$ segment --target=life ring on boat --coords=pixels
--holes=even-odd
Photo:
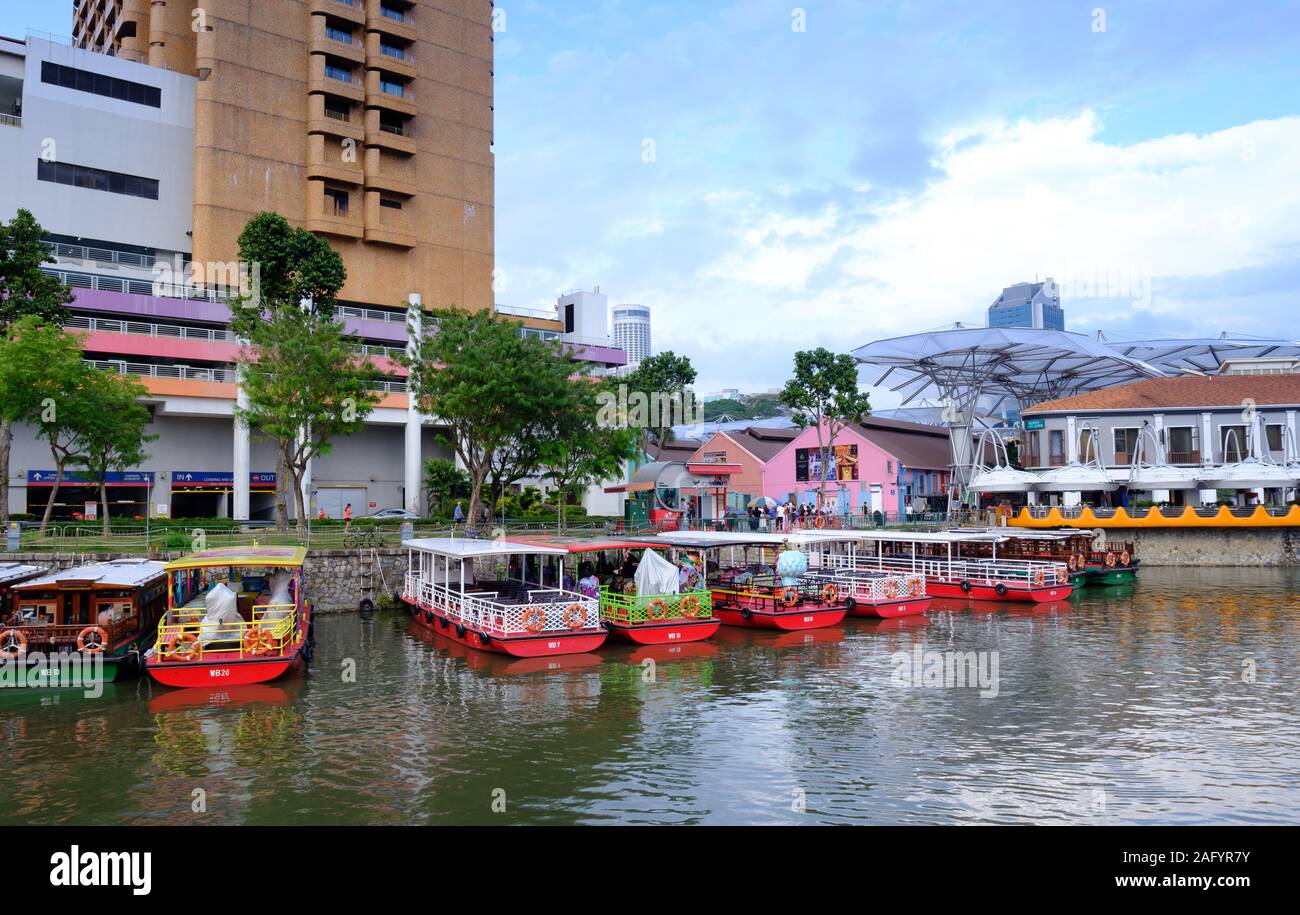
[[[1034,587],[1039,588],[1043,587],[1046,582],[1045,574],[1042,569],[1034,570],[1033,577],[1033,583]]]
[[[196,634],[189,632],[175,634],[163,645],[162,660],[167,661],[187,661],[193,659],[199,654],[201,647]]]
[[[961,581],[959,586],[961,590],[965,593],[970,593],[972,587],[970,581],[965,579]]]
[[[7,630],[0,634],[0,656],[9,659],[15,659],[25,654],[28,642],[26,635],[18,630]]]
[[[1116,555],[1112,552],[1107,552],[1105,556],[1105,566],[1113,568],[1116,564]]]
[[[911,596],[916,597],[922,595],[924,588],[924,580],[918,577],[912,579],[909,586],[909,589]]]
[[[571,629],[581,629],[585,624],[586,608],[581,605],[574,603],[565,609],[563,617],[565,625]]]
[[[701,605],[699,599],[694,595],[687,595],[680,600],[679,609],[683,616],[694,618],[698,617],[701,611]]]
[[[829,582],[822,587],[821,596],[823,603],[830,604],[835,604],[839,598],[839,589],[833,582]]]
[[[243,641],[244,653],[256,657],[273,653],[276,649],[276,639],[270,630],[264,627],[255,627],[246,632]]]
[[[546,619],[546,612],[540,607],[534,606],[526,609],[523,614],[522,621],[524,628],[528,631],[535,634],[541,631],[545,625]]]
[[[1131,555],[1126,549],[1120,553],[1120,564],[1126,567],[1131,564]]]
[[[667,602],[661,598],[655,598],[649,602],[646,609],[648,618],[656,621],[664,619],[668,611]],[[568,614],[566,610],[566,624],[568,624]],[[578,626],[574,626],[570,624],[570,628],[578,628]]]
[[[103,652],[109,640],[109,636],[106,630],[99,626],[90,626],[81,630],[77,637],[77,651],[88,653],[96,653]]]
[[[1078,556],[1071,554],[1068,560],[1068,567],[1071,572],[1077,571],[1078,567]]]
[[[821,515],[816,515],[814,523],[815,528],[822,529],[825,525],[825,518]]]
[[[884,594],[887,599],[892,599],[897,597],[899,593],[899,586],[896,580],[889,578],[883,584],[883,590]]]
[[[799,593],[797,587],[791,586],[782,590],[778,599],[781,605],[787,607],[794,607],[797,603],[799,599]]]

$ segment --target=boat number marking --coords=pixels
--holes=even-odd
[[[667,638],[671,640],[681,638],[681,633],[676,631],[667,633]]]
[[[805,616],[803,619],[804,622],[809,623],[813,622],[814,621],[814,617],[810,616]]]
[[[561,647],[562,643],[558,641],[551,641],[547,643],[548,649],[557,649]]]
[[[209,678],[218,678],[229,677],[231,672],[229,668],[213,668],[209,670]]]

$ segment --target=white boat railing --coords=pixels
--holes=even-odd
[[[1068,565],[1063,562],[1035,560],[983,559],[950,559],[946,557],[927,557],[830,554],[820,557],[823,569],[836,569],[920,573],[928,578],[951,582],[969,581],[973,584],[995,585],[1001,583],[1040,587],[1067,583],[1069,579]]]
[[[416,572],[408,572],[405,581],[405,596],[423,609],[437,610],[453,621],[473,629],[500,636],[563,633],[600,627],[599,602],[582,594],[558,589],[539,588],[526,591],[526,600],[518,604],[501,601],[497,592],[466,592],[424,579]],[[572,625],[575,606],[582,612],[582,625]],[[540,626],[537,613],[539,609],[541,613]]]
[[[831,574],[828,578],[835,583],[843,597],[852,597],[857,601],[876,603],[888,602],[910,597],[919,599],[927,596],[925,575],[918,573],[910,573],[894,574],[887,572],[866,577],[852,574],[852,570],[846,570],[841,574]]]

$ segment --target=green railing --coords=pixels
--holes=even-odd
[[[712,619],[712,594],[708,589],[668,595],[631,595],[614,592],[605,587],[600,590],[600,619],[630,624],[686,619]]]

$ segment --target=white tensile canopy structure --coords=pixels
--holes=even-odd
[[[1267,338],[1225,333],[1217,337],[1185,339],[1170,338],[1132,341],[1113,340],[1098,332],[1097,341],[1122,355],[1140,360],[1170,375],[1189,373],[1217,374],[1224,362],[1230,360],[1272,358],[1300,358],[1300,343],[1282,338]]]
[[[1005,443],[991,428],[981,434],[976,453],[974,472],[967,486],[972,492],[993,493],[1020,493],[1033,490],[1042,482],[1039,475],[1012,467]],[[985,458],[990,447],[993,452],[993,465],[987,464]]]
[[[857,361],[877,371],[870,385],[885,386],[902,395],[904,405],[920,398],[938,398],[945,404],[951,436],[954,477],[964,486],[969,485],[976,464],[971,453],[973,429],[978,406],[992,402],[991,413],[1007,400],[1023,406],[1145,378],[1159,377],[1166,373],[1142,360],[1116,351],[1106,344],[1081,334],[1030,328],[956,328],[875,341],[852,351]]]

